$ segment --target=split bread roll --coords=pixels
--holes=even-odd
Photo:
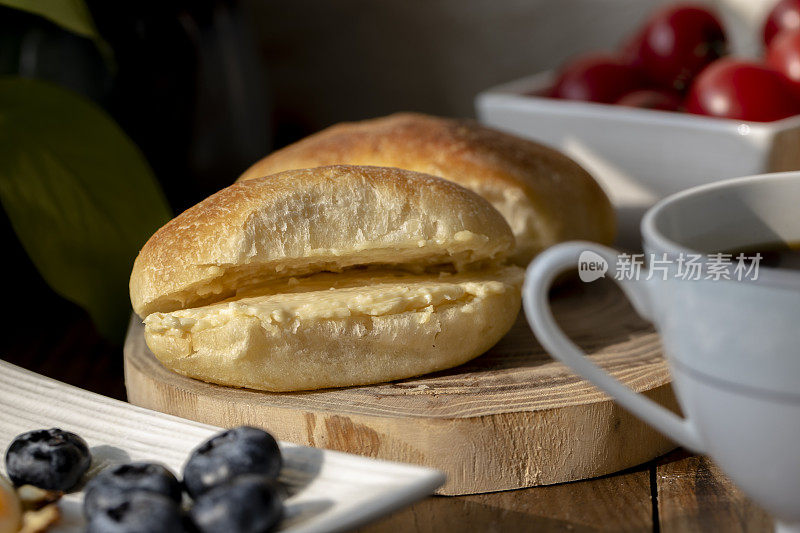
[[[516,246],[511,258],[523,267],[540,251],[556,243],[568,240],[586,240],[609,244],[613,241],[616,229],[615,214],[606,194],[584,169],[565,155],[537,143],[489,128],[470,120],[456,120],[411,113],[401,113],[381,118],[335,125],[275,152],[256,163],[241,176],[240,180],[256,178],[287,170],[337,164],[368,165],[395,167],[431,174],[455,182],[476,192],[485,198],[505,217],[516,239]]]
[[[168,369],[194,378],[225,385],[275,391],[286,391],[369,384],[410,377],[459,365],[485,352],[511,328],[520,307],[521,268],[503,263],[515,240],[503,217],[485,200],[464,188],[435,177],[394,168],[335,166],[293,171],[233,184],[184,212],[155,233],[137,256],[129,283],[134,311],[144,319],[146,343]]]

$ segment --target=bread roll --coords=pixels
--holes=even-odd
[[[134,264],[130,285],[133,308],[145,321],[145,341],[159,360],[173,371],[212,383],[274,391],[285,391],[368,384],[409,377],[458,365],[483,353],[510,329],[520,307],[521,268],[503,264],[515,241],[503,217],[483,198],[453,183],[427,175],[393,168],[333,166],[291,171],[234,184],[194,206],[165,225],[145,244]]]
[[[483,126],[471,120],[455,120],[410,113],[401,113],[382,118],[335,125],[275,152],[256,163],[241,176],[240,180],[256,178],[286,170],[336,164],[373,165],[402,168],[439,176],[473,190],[488,200],[506,219],[516,239],[516,247],[511,258],[523,267],[541,250],[561,241],[578,239],[610,244],[615,235],[615,215],[608,198],[589,174],[574,161],[562,154],[539,144]]]

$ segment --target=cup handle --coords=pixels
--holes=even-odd
[[[548,292],[556,276],[569,268],[577,267],[580,254],[588,250],[600,255],[612,268],[617,262],[618,253],[610,248],[587,242],[575,241],[554,246],[541,253],[528,267],[523,290],[523,304],[527,319],[536,336],[546,350],[555,358],[569,366],[577,373],[616,399],[620,404],[670,438],[692,451],[702,453],[702,442],[694,424],[688,419],[682,418],[648,398],[634,392],[588,359],[585,355],[561,330],[553,317],[548,300]],[[641,316],[649,320],[653,320],[647,281],[641,280],[615,280]]]

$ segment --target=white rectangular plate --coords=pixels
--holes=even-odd
[[[78,434],[88,442],[94,457],[87,479],[111,463],[148,460],[162,463],[179,475],[191,449],[221,429],[140,408],[65,384],[0,361],[0,450],[3,454],[16,435],[34,429],[58,427]],[[415,466],[371,459],[343,453],[281,443],[285,464],[280,478],[291,494],[285,502],[285,516],[279,531],[304,532],[326,532],[347,530],[407,505],[430,494],[445,481],[440,471]],[[73,492],[61,500],[62,520],[55,532],[83,531],[82,492]]]

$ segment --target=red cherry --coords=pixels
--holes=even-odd
[[[724,58],[713,63],[698,75],[691,87],[685,103],[688,112],[718,117],[742,120],[764,122],[785,118],[800,113],[800,101],[788,79],[773,69],[757,63],[730,58]]]
[[[689,4],[680,4],[667,7],[656,12],[645,25],[623,48],[623,55],[629,63],[641,69],[647,78],[658,86],[682,91],[688,87],[694,77],[707,65],[725,54],[727,45],[724,31],[718,17],[710,10],[702,6]]]
[[[551,96],[558,98],[606,103],[612,103],[619,99],[622,95],[642,86],[641,80],[636,69],[624,63],[617,58],[608,54],[590,54],[576,59],[565,65],[561,70],[557,80],[552,89]]]
[[[775,6],[769,14],[765,22],[763,30],[763,36],[764,42],[768,47],[776,35],[783,30],[795,30],[800,29],[800,0],[781,0]]]
[[[616,103],[623,106],[670,111],[679,111],[683,102],[681,98],[676,92],[657,89],[641,89],[629,93],[620,98]]]
[[[798,91],[800,97],[800,29],[796,30],[785,30],[776,35],[769,46],[765,60],[766,64],[786,76],[794,85]]]

